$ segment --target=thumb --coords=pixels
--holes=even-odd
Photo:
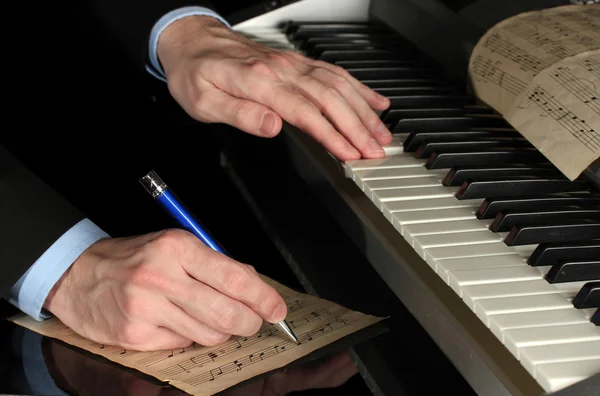
[[[225,123],[250,134],[263,137],[274,137],[280,132],[282,125],[281,117],[268,107],[249,100],[240,99],[216,88],[212,88],[203,92],[200,96],[199,103],[195,106],[199,121]]]

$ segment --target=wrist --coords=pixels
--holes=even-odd
[[[208,38],[230,33],[231,31],[227,26],[217,19],[211,16],[203,15],[190,15],[175,21],[168,25],[160,35],[157,44],[156,51],[158,59],[167,75],[177,59],[184,57],[192,56],[198,53],[198,48],[202,47]]]

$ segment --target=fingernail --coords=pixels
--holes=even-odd
[[[372,152],[375,154],[383,154],[384,152],[384,151],[375,139],[371,139],[370,145],[371,145]]]
[[[380,94],[377,94],[380,100],[384,101],[386,102],[390,100],[387,97]]]
[[[391,132],[387,129],[385,125],[381,124],[377,127],[377,128],[375,132],[380,135],[383,136],[387,136],[391,135]]]
[[[273,136],[275,132],[276,124],[277,126],[277,121],[274,114],[271,112],[266,112],[263,116],[259,130],[260,134],[264,136]]]
[[[270,316],[271,320],[271,322],[277,322],[282,321],[285,317],[285,310],[286,308],[284,304],[279,304],[274,310]]]

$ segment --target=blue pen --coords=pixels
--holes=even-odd
[[[154,171],[151,171],[139,180],[139,181],[158,203],[184,228],[198,237],[201,241],[214,250],[231,257],[224,249],[204,228],[200,223],[177,197],[158,176]],[[294,343],[299,343],[297,338],[285,320],[276,324]]]

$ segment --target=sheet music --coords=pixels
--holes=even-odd
[[[498,23],[481,38],[472,53],[469,64],[469,74],[478,97],[495,109],[571,180],[577,178],[592,162],[600,157],[600,5],[571,5],[520,14]]]
[[[101,345],[79,336],[55,318],[39,322],[22,313],[11,318],[14,323],[49,337],[58,339],[128,367],[133,368],[166,382],[188,393],[195,395],[211,395],[258,375],[284,366],[301,357],[334,341],[384,319],[353,311],[323,299],[296,292],[266,277],[261,277],[278,291],[287,303],[288,311],[287,321],[300,341],[299,345],[282,336],[277,328],[265,322],[259,332],[249,337],[233,337],[223,344],[213,347],[207,347],[194,344],[187,348],[150,352],[143,352],[128,350],[112,346]]]

